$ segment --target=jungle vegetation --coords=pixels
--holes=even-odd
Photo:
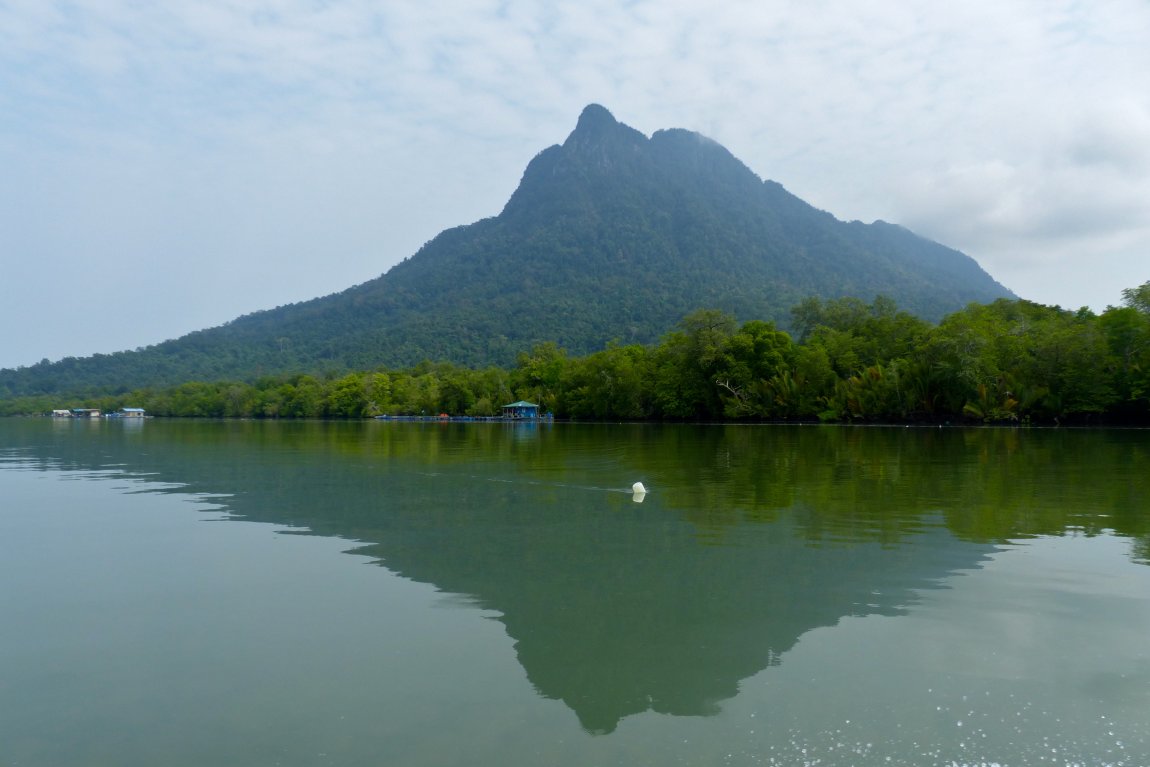
[[[378,415],[497,415],[502,405],[523,398],[560,418],[583,420],[771,421],[1122,424],[1150,423],[1150,283],[1123,291],[1123,304],[1097,314],[1085,308],[1073,311],[1017,299],[970,305],[932,324],[898,308],[892,299],[808,298],[791,309],[793,336],[762,319],[739,323],[731,314],[710,308],[690,313],[654,345],[612,343],[588,355],[572,355],[555,342],[543,342],[520,354],[514,366],[471,368],[448,362],[427,362],[400,369],[379,368],[338,374],[267,376],[249,380],[191,381],[168,387],[0,399],[0,414],[38,413],[65,407],[142,407],[156,416],[264,418],[363,418]]]

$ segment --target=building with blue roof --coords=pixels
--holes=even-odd
[[[502,406],[502,415],[504,418],[519,419],[539,419],[539,405],[524,401],[518,401]]]

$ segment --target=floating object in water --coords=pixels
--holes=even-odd
[[[635,482],[632,487],[633,497],[633,501],[637,503],[642,503],[645,497],[647,491],[642,482]]]

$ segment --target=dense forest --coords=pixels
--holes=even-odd
[[[38,413],[64,407],[142,407],[157,416],[271,418],[361,418],[379,415],[497,415],[503,404],[525,398],[560,418],[587,420],[634,420],[1033,423],[1145,423],[1150,421],[1150,284],[1123,291],[1123,305],[1097,314],[1085,309],[1071,311],[1022,300],[1001,299],[988,305],[973,304],[933,325],[902,310],[890,299],[806,299],[791,310],[795,338],[763,319],[739,323],[729,314],[711,309],[692,312],[655,345],[615,344],[585,356],[572,356],[552,341],[521,354],[513,367],[474,369],[450,363],[425,363],[401,370],[376,369],[345,374],[270,376],[249,381],[186,382],[177,386],[62,398],[53,394],[0,400],[0,415]]]

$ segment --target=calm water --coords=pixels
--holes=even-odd
[[[1150,432],[740,427],[357,423],[82,422],[0,419],[0,765],[830,765],[1130,765],[1150,765]],[[628,490],[639,479],[651,490],[639,504]]]

